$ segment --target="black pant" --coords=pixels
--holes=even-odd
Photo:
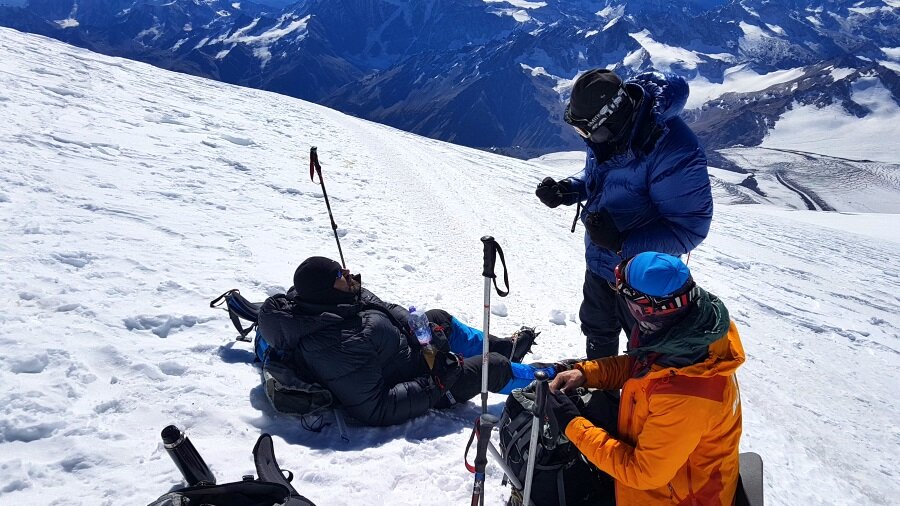
[[[619,391],[613,391],[593,390],[589,401],[581,410],[581,414],[596,426],[603,429],[613,437],[617,437],[618,431],[618,415],[620,400]],[[600,495],[596,501],[597,506],[615,506],[615,482],[612,477],[598,469],[596,477],[596,489]]]
[[[481,390],[482,374],[482,356],[477,356],[464,359],[461,375],[449,390],[455,402],[460,403],[465,402],[479,394]],[[491,352],[488,356],[488,391],[496,392],[503,388],[512,378],[510,363],[506,357],[495,352]],[[449,407],[452,402],[445,396],[436,404],[437,408]]]
[[[584,298],[579,313],[582,331],[586,337],[586,352],[588,360],[617,355],[619,347],[619,336],[623,328],[628,332],[632,329],[636,322],[628,310],[624,302],[616,293],[606,280],[587,269],[583,289]]]

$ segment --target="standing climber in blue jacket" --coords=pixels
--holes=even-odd
[[[582,74],[574,84],[564,118],[584,140],[587,146],[587,160],[582,172],[559,181],[547,176],[537,187],[536,196],[548,207],[578,204],[580,218],[586,229],[585,239],[587,268],[583,288],[584,299],[580,309],[581,328],[587,339],[587,356],[589,360],[617,354],[621,329],[632,330],[635,322],[610,285],[614,280],[614,267],[625,259],[646,251],[656,251],[678,256],[689,252],[701,243],[709,231],[714,210],[705,154],[695,135],[678,115],[685,105],[689,92],[687,82],[679,76],[655,72],[641,74],[626,82],[609,69],[595,69]]]

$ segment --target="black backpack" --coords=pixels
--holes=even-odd
[[[258,328],[258,316],[261,304],[248,301],[237,289],[231,289],[210,302],[210,307],[215,308],[224,303],[232,323],[239,334],[237,341],[251,342],[249,335],[256,328],[256,334],[253,340],[254,352],[261,367],[261,374],[265,392],[273,408],[281,413],[301,416],[304,427],[314,430],[321,430],[321,416],[336,406],[331,392],[298,369],[295,364],[286,360],[282,351],[277,349],[269,344]],[[314,417],[317,421],[308,424],[306,417]]]
[[[549,424],[545,422],[543,431],[539,438],[532,485],[531,500],[534,506],[561,506],[602,505],[611,499],[612,484],[610,479],[587,462],[577,448],[563,434],[554,433]],[[525,485],[532,424],[536,420],[533,414],[534,404],[534,384],[526,389],[514,390],[508,398],[499,424],[501,455],[520,483]],[[578,393],[569,395],[581,410],[591,395],[587,390],[579,389]],[[514,488],[507,506],[520,506],[523,501],[523,491]]]
[[[178,489],[165,494],[148,506],[315,506],[313,502],[298,493],[291,483],[294,475],[288,471],[287,478],[275,459],[272,439],[269,434],[261,434],[253,450],[253,457],[258,477],[247,476],[241,481],[217,485],[199,484]]]

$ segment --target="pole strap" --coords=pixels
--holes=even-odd
[[[474,464],[470,464],[468,460],[468,454],[471,447],[476,437],[478,437],[479,419],[476,419],[472,432],[465,448],[464,455],[464,463],[467,470],[471,473],[476,473],[476,468]]]
[[[584,208],[583,204],[579,201],[577,204],[576,209],[575,217],[574,217],[572,225],[570,232],[574,233],[583,208]]]
[[[501,297],[506,297],[509,293],[509,289],[508,272],[503,251],[501,247],[492,236],[485,236],[480,239],[484,244],[484,253],[483,276],[492,279],[497,294]],[[499,256],[503,270],[503,280],[506,290],[501,290],[497,283],[497,277],[495,271],[496,258]]]

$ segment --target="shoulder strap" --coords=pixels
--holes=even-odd
[[[221,305],[223,301],[226,305],[226,309],[233,324],[239,334],[238,340],[246,342],[250,342],[249,334],[255,329],[258,323],[258,315],[261,304],[257,303],[253,303],[249,301],[241,295],[238,289],[230,289],[210,302],[210,307],[215,308]],[[251,322],[248,327],[244,328],[241,319]]]
[[[263,433],[259,438],[253,449],[254,462],[259,480],[284,486],[290,491],[290,498],[283,506],[316,506],[311,501],[299,494],[290,482],[293,477],[291,473],[287,479],[278,465],[274,455],[274,448],[272,439],[269,434]]]

